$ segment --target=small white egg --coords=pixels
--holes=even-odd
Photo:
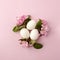
[[[32,20],[28,22],[26,27],[27,27],[28,30],[33,30],[35,28],[36,24],[37,23],[33,20]]]
[[[22,38],[28,39],[29,37],[29,31],[25,28],[24,28],[20,30],[20,34]]]
[[[30,34],[30,38],[33,40],[37,40],[39,36],[39,33],[37,29],[33,29]]]

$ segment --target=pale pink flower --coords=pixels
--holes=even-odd
[[[43,36],[47,36],[47,33],[49,32],[44,31],[40,31],[41,35]]]
[[[20,39],[20,44],[24,47],[28,47],[29,46],[27,41],[21,41]]]
[[[24,16],[19,17],[21,18],[17,17],[17,25],[20,25],[24,23],[22,22],[24,22],[27,17],[28,19],[28,15],[22,15]]]
[[[42,19],[42,23],[44,26],[47,25],[47,21],[43,20]]]
[[[42,36],[46,36],[48,34],[49,28],[47,22],[44,20],[42,20],[42,27],[40,33]]]

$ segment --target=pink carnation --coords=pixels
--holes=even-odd
[[[17,19],[17,25],[20,25],[24,23],[22,22],[24,22],[27,17],[28,19],[28,15],[25,15],[21,16],[21,17]]]

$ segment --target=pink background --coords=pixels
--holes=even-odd
[[[60,60],[60,0],[0,0],[0,60]],[[41,49],[37,50],[33,48],[24,48],[20,47],[18,40],[20,36],[19,37],[19,33],[16,33],[12,32],[12,29],[14,25],[15,27],[16,20],[16,16],[19,16],[25,14],[29,14],[31,15],[36,19],[40,17],[40,18],[45,19],[47,20],[50,26],[51,30],[48,36],[40,39],[42,44],[45,46]]]

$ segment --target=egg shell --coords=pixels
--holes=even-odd
[[[20,36],[25,39],[28,39],[29,37],[29,33],[28,29],[24,28],[20,30]]]
[[[30,38],[33,40],[37,40],[39,36],[39,33],[37,29],[33,29],[30,34]]]
[[[33,30],[35,28],[36,24],[37,23],[33,20],[32,20],[28,22],[26,27],[27,27],[28,30]]]

